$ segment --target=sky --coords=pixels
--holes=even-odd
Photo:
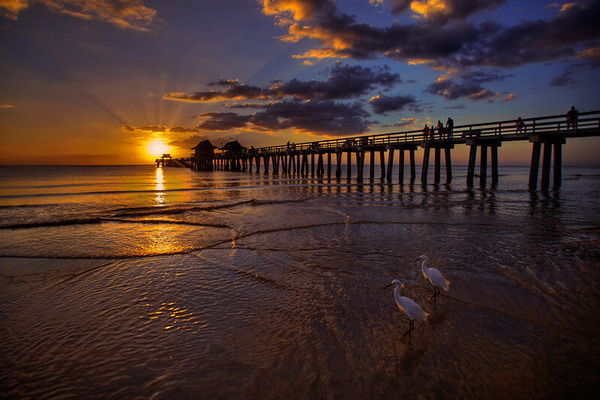
[[[600,110],[600,0],[561,2],[536,0],[83,0],[0,0],[0,164],[146,164],[165,151],[177,157],[188,157],[197,143],[205,138],[218,145],[237,139],[248,148],[342,137],[413,130],[452,116],[455,125],[563,114],[573,105],[581,112]],[[600,139],[569,139],[562,153],[566,165],[600,165]],[[528,165],[532,146],[526,142],[504,144],[499,152],[500,164]],[[466,145],[453,152],[453,164],[466,164]]]

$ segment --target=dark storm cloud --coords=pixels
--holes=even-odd
[[[238,80],[221,80],[208,85],[213,86],[222,86],[227,88],[222,91],[197,92],[193,94],[169,93],[164,96],[165,99],[195,102],[205,102],[229,100],[278,100],[290,97],[307,100],[317,99],[322,100],[347,99],[361,96],[378,87],[386,89],[402,82],[399,75],[390,73],[388,67],[373,68],[345,65],[337,62],[329,71],[329,77],[324,81],[302,81],[294,79],[284,83],[275,81],[272,86],[263,88],[241,84]]]
[[[491,100],[502,95],[484,87],[482,84],[497,81],[502,81],[511,76],[511,75],[504,74],[489,70],[467,70],[462,73],[452,77],[449,76],[443,77],[430,84],[425,91],[429,93],[441,96],[449,100],[453,100],[464,97],[474,100]],[[501,100],[508,101],[514,99],[514,95],[509,95]]]
[[[384,114],[388,112],[394,112],[403,110],[406,107],[410,107],[414,111],[418,111],[420,109],[414,96],[411,95],[407,96],[394,96],[378,95],[380,96],[373,97],[370,101],[371,105],[373,109],[376,114]]]
[[[572,77],[573,73],[569,71],[566,71],[558,75],[551,80],[550,85],[556,87],[563,87],[571,85],[575,83],[576,82]]]
[[[405,62],[420,62],[435,67],[457,68],[473,66],[512,67],[534,62],[559,60],[590,48],[600,36],[600,0],[589,0],[564,6],[554,18],[548,20],[522,21],[510,26],[489,22],[477,24],[467,23],[464,19],[473,12],[498,6],[502,1],[455,0],[445,2],[450,5],[452,23],[436,25],[423,24],[419,21],[407,24],[396,23],[387,27],[380,27],[356,22],[356,17],[345,14],[339,11],[317,14],[309,21],[298,21],[289,24],[288,35],[284,39],[290,41],[298,41],[305,38],[314,39],[322,45],[297,57],[308,58],[326,58],[337,57],[361,59],[372,59],[382,55]]]
[[[198,116],[203,120],[197,127],[202,130],[224,131],[239,128],[262,131],[277,131],[290,129],[317,135],[340,135],[357,134],[367,131],[371,122],[366,119],[369,115],[359,103],[350,104],[340,103],[329,100],[324,101],[318,100],[306,101],[287,100],[266,104],[257,104],[253,107],[259,110],[251,115],[241,115],[229,112],[223,113],[208,113]],[[249,108],[250,104],[244,107]]]
[[[431,24],[444,24],[450,21],[464,20],[471,15],[481,11],[493,9],[505,2],[505,0],[443,0],[438,2],[418,1],[411,1],[411,8],[417,17],[422,18]],[[407,0],[391,0],[395,3],[403,4]]]
[[[365,94],[379,86],[389,88],[396,84],[401,82],[400,75],[390,73],[387,67],[371,69],[360,66],[353,66],[336,63],[326,81],[301,81],[294,79],[286,83],[275,85],[267,90],[275,98],[281,98],[289,96],[295,97],[301,99],[318,99],[325,100],[354,98]]]
[[[198,117],[204,120],[198,125],[198,129],[204,131],[226,131],[238,128],[245,128],[249,122],[251,117],[229,112],[225,113],[215,112],[200,114]]]
[[[453,79],[441,79],[430,84],[426,90],[426,92],[444,97],[448,100],[453,100],[464,97],[468,97],[472,100],[490,99],[498,95],[494,92],[481,86],[479,83],[472,81],[461,80],[457,82]]]
[[[268,97],[260,87],[251,86],[239,83],[237,80],[229,80],[225,81],[221,80],[221,81],[211,83],[210,86],[226,86],[227,90],[219,91],[214,90],[203,92],[196,92],[192,94],[180,93],[168,93],[163,96],[164,99],[192,102],[215,102],[227,100],[248,99],[267,99]]]

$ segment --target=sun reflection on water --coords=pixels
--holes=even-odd
[[[164,194],[164,183],[163,168],[157,168],[156,171],[156,179],[155,177],[156,184],[155,189],[156,193],[155,200],[156,205],[161,206],[165,204],[166,202]]]

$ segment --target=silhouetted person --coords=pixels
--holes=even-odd
[[[518,117],[518,118],[516,122],[516,134],[522,133],[526,133],[526,127],[521,117]]]
[[[426,123],[423,129],[423,136],[425,141],[427,141],[429,138],[429,134],[430,130],[427,124]]]
[[[569,128],[577,129],[579,112],[573,107],[575,106],[571,106],[571,108],[567,114],[566,113],[567,130],[571,129]]]
[[[443,139],[444,137],[444,125],[440,122],[442,121],[438,120],[437,126],[440,139]]]
[[[451,139],[453,136],[453,132],[454,122],[452,118],[450,117],[448,117],[448,119],[446,123],[446,133],[447,137]]]

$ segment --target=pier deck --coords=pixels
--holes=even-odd
[[[362,181],[366,153],[370,153],[370,178],[374,179],[376,172],[375,164],[378,157],[382,179],[392,180],[395,153],[398,152],[399,182],[404,182],[405,155],[408,151],[410,170],[410,182],[416,180],[415,153],[418,148],[423,148],[421,183],[427,183],[430,154],[432,149],[434,153],[434,182],[439,183],[441,179],[441,153],[445,155],[446,183],[452,181],[451,150],[460,145],[469,146],[469,160],[466,186],[473,186],[478,150],[480,154],[480,186],[485,188],[487,175],[487,155],[490,148],[492,185],[498,184],[498,149],[503,142],[528,141],[532,144],[532,153],[529,184],[530,188],[537,187],[539,163],[543,148],[541,188],[548,188],[550,184],[550,171],[553,157],[554,187],[560,187],[562,171],[562,146],[568,138],[600,136],[600,111],[582,112],[575,127],[568,125],[564,114],[523,119],[524,126],[518,127],[515,120],[498,121],[456,126],[452,129],[433,130],[427,135],[421,130],[357,136],[257,148],[239,153],[223,153],[215,155],[210,169],[220,169],[252,172],[254,164],[258,173],[263,162],[263,173],[284,174],[297,174],[303,176],[332,177],[332,158],[335,157],[335,177],[341,178],[342,158],[346,154],[346,176],[351,177],[352,162],[356,163],[358,174],[357,179]],[[194,158],[173,160],[181,165],[196,169]]]

